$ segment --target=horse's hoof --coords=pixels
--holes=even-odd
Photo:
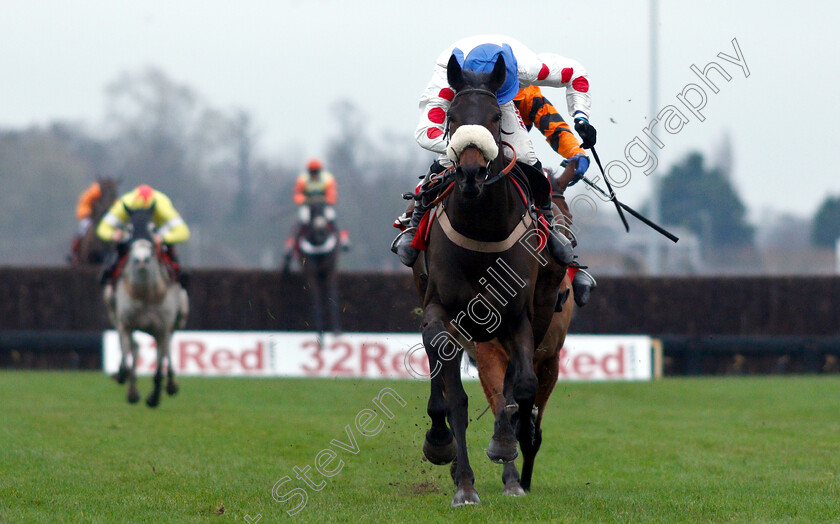
[[[433,430],[429,430],[426,435],[426,438],[423,445],[423,451],[424,455],[432,464],[439,465],[444,465],[450,463],[455,459],[457,452],[457,445],[453,435],[450,433],[448,442],[444,444],[435,444],[430,441],[430,434]]]
[[[526,491],[522,488],[520,484],[516,482],[513,482],[508,485],[506,485],[503,491],[503,495],[513,497],[520,497],[526,495]]]
[[[136,389],[132,389],[128,391],[127,395],[127,399],[129,403],[134,404],[138,402],[140,398],[140,396],[137,390]]]
[[[150,394],[146,399],[146,403],[148,407],[153,408],[158,406],[159,402],[159,395]]]
[[[125,383],[128,376],[128,369],[126,368],[120,367],[118,372],[113,376],[115,380],[116,380],[118,384],[123,384]]]
[[[166,391],[169,396],[172,396],[179,392],[179,387],[177,383],[173,382],[171,382],[167,384]]]
[[[491,440],[486,451],[487,456],[492,462],[502,464],[512,462],[518,457],[518,450],[516,441],[501,441],[491,437]]]
[[[468,505],[480,504],[481,502],[477,493],[474,488],[470,487],[468,488],[459,488],[456,493],[451,503],[451,507],[458,507]]]

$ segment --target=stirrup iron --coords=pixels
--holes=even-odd
[[[410,233],[415,235],[418,229],[417,227],[408,227],[399,233],[392,242],[390,248],[391,252],[397,254],[397,245],[400,239],[405,235]]]

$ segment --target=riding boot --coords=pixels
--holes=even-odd
[[[79,253],[81,244],[82,236],[75,236],[71,245],[71,249],[67,257],[68,262],[79,261]]]
[[[110,282],[103,287],[103,300],[105,304],[106,313],[111,323],[114,327],[117,327],[117,320],[115,308],[116,304],[116,296],[114,283]]]
[[[350,250],[352,246],[350,239],[349,234],[347,230],[342,229],[338,231],[339,237],[339,244],[342,250],[342,251],[346,252]]]
[[[414,206],[407,228],[397,236],[391,246],[391,250],[398,255],[401,262],[408,267],[412,267],[419,255],[419,250],[411,246],[420,223],[430,206],[424,206],[421,201],[417,201]]]
[[[572,284],[575,302],[579,308],[586,305],[589,299],[591,290],[595,289],[598,285],[593,276],[583,269],[578,269],[573,279]]]
[[[117,250],[112,250],[106,255],[100,275],[100,285],[104,286],[113,284],[113,277],[121,255]]]
[[[413,201],[413,212],[411,201],[407,208],[405,215],[411,215],[406,228],[393,240],[390,250],[398,255],[401,263],[409,267],[413,266],[419,254],[419,250],[415,249],[411,245],[418,227],[423,217],[430,207],[427,203],[425,206],[422,200]],[[445,171],[445,167],[435,160],[430,167],[428,171],[423,177],[424,183],[428,181],[432,175],[439,174]],[[402,222],[402,216],[396,220]]]
[[[188,285],[190,281],[190,274],[182,270],[179,270],[177,276],[177,280],[180,285],[182,289],[187,290]]]
[[[179,260],[178,251],[174,245],[170,244],[165,244],[164,250],[168,256],[173,274],[174,280],[178,282],[183,289],[186,290],[190,279],[190,274],[183,270]]]
[[[548,250],[554,260],[562,266],[567,266],[573,262],[574,258],[574,253],[571,241],[562,233],[555,220],[550,200],[547,205],[540,206],[539,210],[549,224],[550,232],[548,236],[547,245]]]

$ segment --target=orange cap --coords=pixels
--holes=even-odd
[[[314,171],[319,170],[323,168],[323,164],[320,160],[316,158],[311,158],[313,159],[310,159],[307,165],[307,169],[310,171]]]

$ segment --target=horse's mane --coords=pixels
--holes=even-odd
[[[128,211],[132,227],[132,240],[142,239],[151,240],[151,233],[149,226],[152,220],[152,215],[154,211],[154,204],[149,209],[131,210],[125,209]]]

